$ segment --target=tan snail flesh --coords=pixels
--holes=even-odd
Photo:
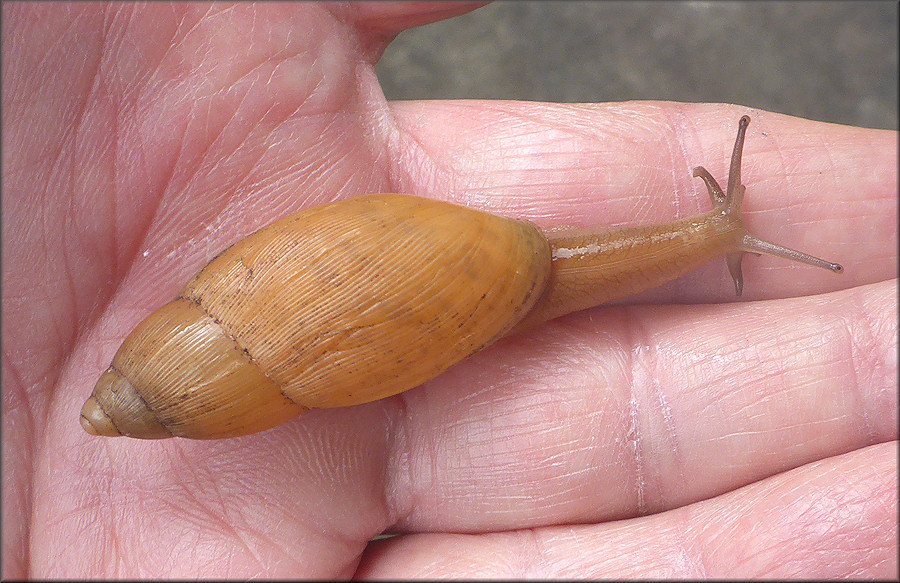
[[[681,276],[718,255],[725,254],[739,296],[743,287],[739,262],[745,252],[779,256],[839,272],[842,266],[751,237],[743,226],[740,209],[744,188],[740,181],[741,153],[749,116],[740,120],[725,193],[702,166],[693,173],[705,181],[715,208],[707,213],[663,225],[620,228],[579,236],[546,236],[535,225],[444,202],[400,194],[368,195],[308,209],[270,224],[222,252],[188,282],[177,298],[151,314],[127,336],[81,411],[81,423],[88,434],[145,438],[184,437],[200,439],[235,437],[269,429],[313,408],[337,407],[370,402],[413,388],[502,337],[559,316],[643,291]]]

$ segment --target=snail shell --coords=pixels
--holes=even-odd
[[[503,335],[528,312],[545,287],[550,271],[550,251],[547,240],[534,225],[447,203],[408,195],[374,194],[315,207],[277,221],[228,248],[197,274],[173,301],[151,314],[128,335],[82,410],[81,423],[89,433],[110,436],[218,438],[250,434],[278,425],[312,408],[349,406],[393,395],[421,384]]]

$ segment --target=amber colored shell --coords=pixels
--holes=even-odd
[[[177,299],[154,312],[128,336],[82,411],[82,423],[91,434],[147,437],[219,438],[248,434],[273,427],[309,409],[353,405],[387,397],[419,385],[503,335],[529,311],[545,287],[551,264],[548,242],[534,225],[443,202],[405,195],[370,195],[308,209],[269,225],[221,253],[188,283]]]

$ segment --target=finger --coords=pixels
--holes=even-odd
[[[433,534],[401,536],[370,544],[355,577],[403,579],[444,577],[637,578],[844,578],[896,579],[897,575],[897,442],[874,446],[810,464],[719,497],[657,515],[601,525],[552,527],[483,535]]]
[[[452,2],[393,2],[359,3],[347,6],[330,6],[332,10],[341,17],[351,20],[360,31],[364,41],[379,41],[379,49],[373,56],[377,59],[386,44],[401,31],[461,15],[487,4],[487,2]]]
[[[422,388],[403,394],[388,467],[389,514],[399,517],[391,531],[487,531],[553,524],[613,520],[666,510],[717,495],[809,462],[897,438],[896,343],[897,312],[894,282],[806,298],[740,305],[609,308],[592,311],[591,315],[548,325],[527,337],[510,338],[460,364]]]
[[[480,101],[476,102],[400,102],[391,105],[399,137],[395,142],[397,190],[459,201],[488,210],[534,221],[543,227],[570,225],[586,228],[663,222],[709,210],[709,200],[702,182],[692,177],[692,168],[701,164],[724,183],[739,116],[749,112],[752,119],[744,147],[743,181],[747,188],[743,209],[748,228],[755,236],[819,255],[847,267],[841,276],[779,259],[749,257],[745,262],[745,301],[831,291],[897,277],[897,152],[896,133],[825,124],[732,106],[651,102],[589,106]],[[732,302],[734,291],[723,260],[708,264],[689,275],[630,301]]]

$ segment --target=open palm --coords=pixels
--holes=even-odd
[[[468,11],[472,5],[154,4],[4,4],[3,183],[3,576],[11,577],[665,576],[897,576],[896,133],[830,125],[732,106],[651,102],[585,105],[463,101],[387,103],[373,69],[385,44],[401,29]],[[662,222],[708,209],[705,187],[689,173],[698,164],[724,180],[737,118],[753,115],[744,155],[747,225],[755,235],[844,263],[842,276],[770,258],[746,259],[744,302],[736,303],[723,260],[627,302],[570,315],[492,346],[417,389],[367,406],[315,411],[260,435],[212,442],[91,438],[80,429],[78,410],[125,335],[144,316],[174,296],[190,276],[227,245],[277,218],[319,203],[372,192],[401,192],[451,200],[550,227]],[[400,536],[369,542],[383,531]]]

